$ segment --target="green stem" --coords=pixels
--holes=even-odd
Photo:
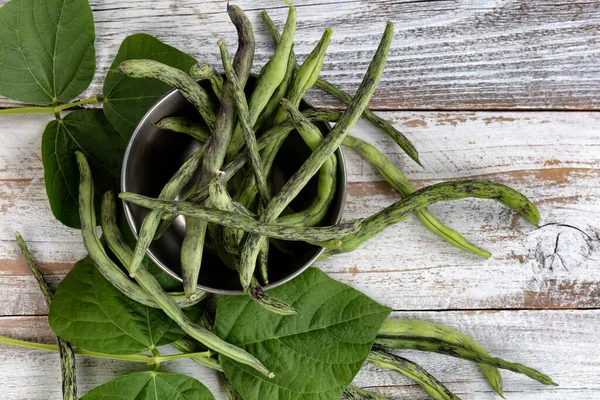
[[[160,355],[159,351],[155,348],[152,348],[151,351],[153,355],[154,361],[154,366],[153,370],[155,373],[159,369],[161,362],[159,361]]]
[[[102,96],[94,96],[94,97],[86,99],[71,103],[60,105],[55,106],[39,107],[26,107],[14,108],[0,109],[0,115],[17,114],[55,114],[55,115],[61,111],[73,108],[79,106],[91,103],[99,102],[103,102]]]
[[[156,369],[161,362],[164,362],[184,358],[200,357],[209,358],[215,353],[209,351],[190,353],[176,354],[164,356],[160,356],[156,349],[152,350],[153,356],[140,354],[134,355],[114,355],[90,351],[79,348],[73,348],[73,353],[89,357],[109,359],[147,363],[145,364],[154,364]],[[39,343],[15,339],[0,335],[0,344],[4,344],[49,351],[58,352],[59,348],[55,345]]]

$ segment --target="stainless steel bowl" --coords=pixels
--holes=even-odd
[[[154,127],[152,123],[166,116],[184,115],[201,120],[197,112],[178,91],[170,91],[149,110],[137,127],[130,141],[125,154],[122,169],[121,190],[156,197],[167,181],[201,144],[187,135],[164,131]],[[301,242],[287,242],[292,254],[284,254],[271,245],[269,255],[269,270],[270,284],[264,288],[268,289],[281,285],[299,275],[317,259],[324,249]],[[181,215],[162,236],[149,247],[148,256],[167,273],[181,282],[180,251],[185,232],[185,218]],[[210,243],[206,243],[198,283],[201,289],[214,293],[227,294],[242,294],[237,273],[225,266],[214,251]],[[275,190],[279,190],[283,184],[301,165],[311,152],[298,135],[292,132],[282,147],[275,161],[273,175]],[[325,224],[333,224],[340,221],[346,197],[346,168],[342,152],[339,150],[335,153],[338,158],[338,176],[336,197],[325,220]],[[124,208],[127,220],[131,229],[136,236],[146,214],[147,210],[135,205],[124,202]],[[302,210],[313,200],[317,182],[314,177],[291,204],[293,210]],[[318,124],[325,136],[330,130],[329,124]],[[251,87],[254,82],[252,77],[248,82],[247,87]],[[302,107],[309,107],[308,103],[304,102]]]

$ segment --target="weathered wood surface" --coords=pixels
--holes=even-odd
[[[551,376],[561,386],[547,387],[508,371],[503,372],[506,398],[514,400],[562,400],[567,399],[594,400],[600,397],[600,350],[597,333],[600,328],[600,310],[555,310],[551,311],[407,312],[394,312],[393,318],[421,319],[445,324],[469,334],[481,343],[493,355],[534,367]],[[3,399],[60,399],[60,374],[58,355],[37,350],[0,346],[0,385]],[[474,364],[446,356],[411,352],[400,353],[424,367],[464,400],[485,400],[500,399],[491,390]],[[395,400],[424,400],[428,398],[418,386],[396,373],[380,370],[367,364],[356,378],[354,383]],[[144,370],[148,368],[134,363],[77,357],[79,387],[82,394],[94,387],[121,374]],[[0,321],[0,334],[8,336],[52,343],[54,339],[44,317],[2,317]],[[188,374],[200,380],[212,390],[219,400],[225,399],[217,374],[188,360],[178,360],[163,364],[161,370]]]
[[[322,75],[350,90],[355,88],[366,68],[388,19],[395,23],[396,34],[385,75],[372,104],[376,109],[598,109],[600,105],[600,37],[597,32],[600,21],[600,2],[579,0],[560,1],[542,0],[424,0],[324,1],[296,0],[299,18],[295,49],[302,57],[310,51],[326,26],[335,29]],[[129,34],[147,32],[208,62],[220,65],[216,40],[223,39],[232,46],[235,42],[234,30],[226,14],[224,0],[134,0],[126,2],[115,0],[91,0],[96,23],[98,69],[93,84],[83,97],[100,93],[104,76],[122,40]],[[268,9],[276,22],[282,24],[286,10],[282,3],[270,0],[244,0],[234,2],[247,11],[254,24],[258,39],[256,71],[272,52],[271,42],[259,18],[261,9]],[[315,94],[311,97],[319,106],[338,105],[327,96]],[[14,102],[0,97],[0,107],[13,106]]]
[[[596,308],[600,306],[600,272],[597,267],[600,259],[600,144],[600,114],[589,112],[566,113],[502,112],[390,112],[381,114],[409,133],[420,150],[426,170],[410,162],[393,143],[366,123],[360,123],[353,133],[370,141],[406,171],[416,185],[421,186],[448,179],[485,178],[512,185],[529,196],[540,208],[543,223],[571,224],[589,235],[568,227],[547,226],[538,230],[491,200],[465,200],[437,205],[431,208],[439,218],[494,254],[490,260],[484,260],[453,248],[426,230],[413,218],[386,231],[354,252],[333,257],[318,264],[321,269],[397,310],[532,308]],[[84,253],[79,232],[63,226],[52,217],[45,194],[40,156],[40,136],[48,117],[4,116],[0,123],[0,315],[37,315],[46,313],[46,306],[14,242],[14,231],[19,230],[28,241],[44,272],[56,283]],[[396,201],[398,197],[368,164],[346,150],[350,181],[346,218],[366,216]],[[559,235],[557,256],[552,255]]]

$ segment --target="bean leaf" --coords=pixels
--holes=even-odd
[[[371,348],[376,335],[391,309],[382,306],[360,292],[330,278],[324,273],[311,267],[303,274],[284,286],[272,290],[268,293],[290,304],[300,313],[293,316],[282,316],[266,311],[246,296],[222,296],[218,305],[215,328],[218,335],[229,342],[243,348],[265,363],[276,374],[273,379],[262,376],[252,369],[220,355],[220,362],[227,377],[242,396],[248,399],[339,399],[345,386],[350,383],[363,364]]]
[[[181,51],[162,42],[153,36],[145,34],[136,34],[125,38],[106,76],[103,88],[104,104],[104,111],[107,117],[119,132],[127,138],[130,138],[140,120],[155,102],[167,92],[172,87],[157,80],[149,79],[139,79],[127,77],[112,71],[123,61],[131,59],[148,59],[155,60],[179,69],[188,73],[191,66],[197,62],[194,58]]]
[[[112,126],[108,121],[101,110],[94,110],[90,109],[71,112],[63,120],[53,120],[46,126],[42,139],[42,160],[44,168],[44,178],[47,194],[53,214],[56,218],[69,227],[80,228],[78,205],[79,173],[74,153],[77,149],[85,153],[92,169],[97,197],[101,195],[106,191],[118,185],[122,160],[127,142]]]
[[[201,383],[195,379],[185,375],[173,373],[153,372],[141,372],[130,374],[116,378],[97,387],[90,391],[81,398],[83,400],[159,400],[170,399],[193,400],[214,400],[212,393]]]
[[[94,42],[95,36],[93,15],[87,0],[11,0],[0,9],[0,94],[18,101],[42,105],[68,101],[82,93],[89,85],[93,77],[95,69],[95,57]]]
[[[111,354],[138,354],[178,340],[186,334],[161,310],[148,307],[134,301],[123,295],[102,276],[88,256],[79,261],[59,285],[54,295],[49,314],[49,322],[52,329],[56,334],[80,348]],[[200,314],[198,306],[185,310],[191,320],[197,320]]]

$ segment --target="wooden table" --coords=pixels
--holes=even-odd
[[[483,178],[509,184],[528,195],[541,209],[543,228],[536,229],[492,201],[468,200],[436,205],[430,209],[442,220],[494,254],[490,260],[479,259],[445,244],[418,224],[414,218],[383,233],[358,250],[317,264],[322,270],[393,308],[395,318],[419,318],[443,323],[468,333],[478,340],[494,355],[529,365],[551,375],[561,387],[545,387],[517,374],[505,372],[505,394],[508,399],[600,399],[600,122],[600,1],[502,0],[393,1],[329,0],[321,2],[297,0],[298,20],[296,51],[304,58],[327,25],[335,31],[322,75],[349,91],[356,89],[388,18],[395,23],[396,33],[386,72],[371,106],[409,136],[419,149],[424,169],[411,162],[392,142],[366,123],[360,123],[352,132],[381,148],[420,187],[448,179]],[[53,341],[46,320],[47,307],[13,240],[16,229],[22,232],[50,281],[56,285],[84,253],[79,231],[66,228],[52,217],[45,194],[39,142],[48,116],[3,116],[0,120],[0,334],[27,339]],[[235,34],[225,12],[225,1],[92,0],[96,23],[98,72],[92,85],[82,97],[100,93],[104,74],[121,41],[129,34],[144,31],[218,66],[217,38],[234,46]],[[0,350],[0,399],[60,399],[59,361],[57,355],[3,346]],[[366,216],[399,198],[375,172],[352,152],[345,151],[349,166],[347,218]],[[440,355],[409,354],[463,399],[497,399],[473,364]],[[426,395],[412,382],[398,375],[365,366],[354,382],[393,399],[426,399]],[[141,367],[120,362],[78,359],[78,376],[81,393],[122,373]],[[266,7],[277,23],[283,22],[286,8],[275,1],[236,1],[254,20],[258,44],[256,70],[272,52],[271,43],[259,19],[258,12]],[[191,362],[165,364],[165,370],[182,371],[201,380],[223,399],[216,375]],[[309,97],[318,107],[340,107],[331,97],[315,91]],[[0,97],[0,107],[16,107],[15,103]]]

